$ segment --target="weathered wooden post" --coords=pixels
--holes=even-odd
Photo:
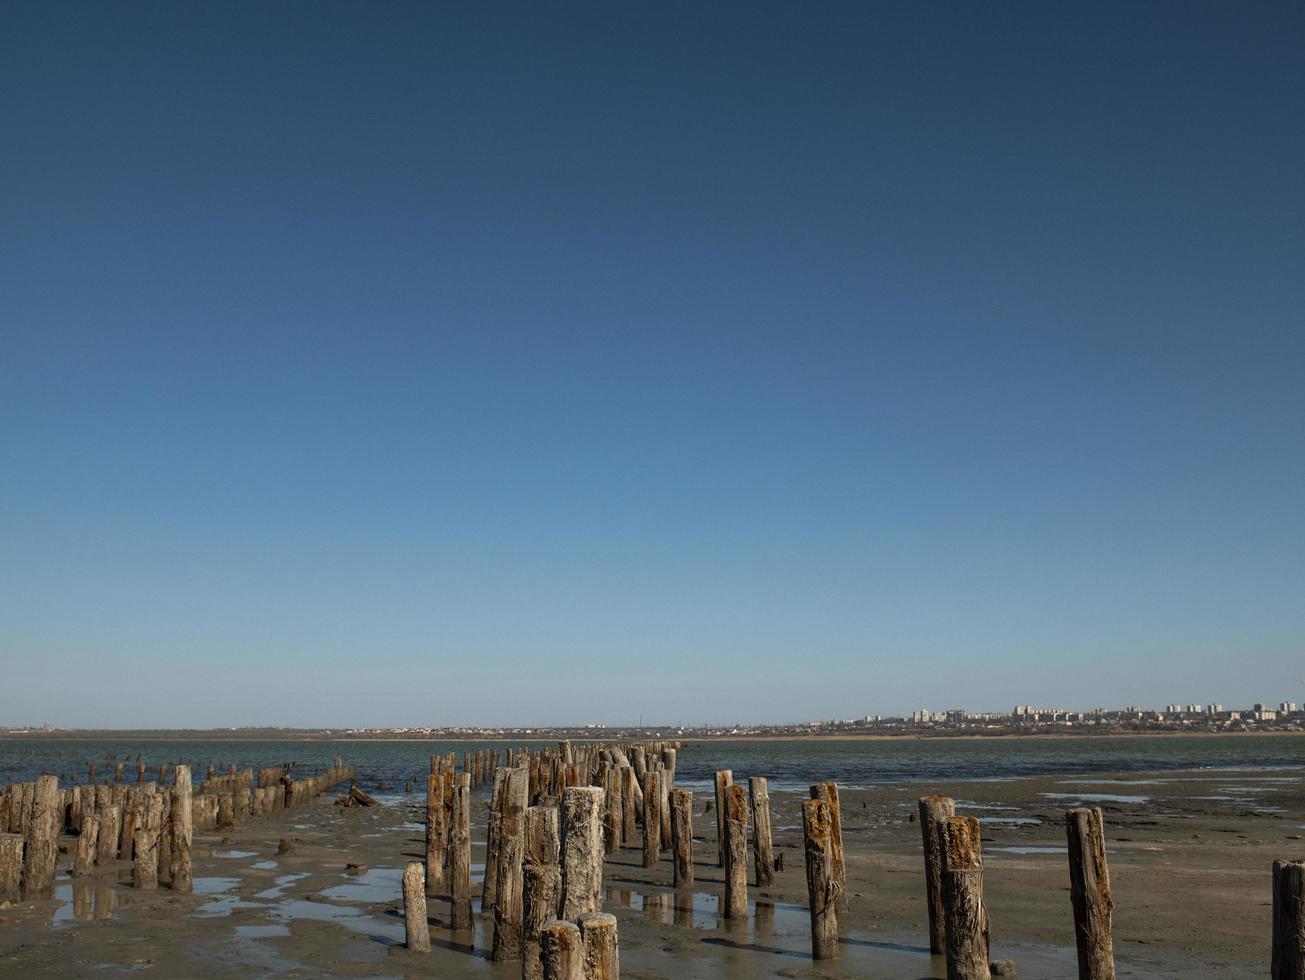
[[[451,814],[450,855],[450,891],[451,901],[450,928],[458,932],[472,928],[471,888],[470,778],[466,773],[455,776]]]
[[[929,924],[930,952],[935,955],[942,955],[945,951],[945,916],[943,910],[943,877],[946,861],[945,825],[947,819],[955,815],[955,805],[952,799],[938,795],[929,795],[921,798],[918,804],[925,866],[926,894]]]
[[[107,804],[98,810],[99,824],[95,858],[96,865],[106,865],[117,858],[119,852],[118,845],[121,828],[121,808],[116,804]]]
[[[622,818],[622,842],[626,844],[632,844],[635,835],[636,817],[636,792],[638,784],[632,767],[627,765],[618,767],[621,784]]]
[[[83,816],[81,832],[78,838],[74,869],[73,873],[75,877],[84,877],[92,874],[93,870],[99,833],[99,818],[92,814]]]
[[[144,816],[134,835],[134,850],[133,883],[138,890],[152,890],[158,887],[158,853],[162,815],[162,797],[157,794],[151,794],[146,797]]]
[[[443,773],[429,773],[427,777],[427,794],[425,818],[426,870],[425,892],[429,896],[438,895],[443,881],[444,855],[446,832],[444,822],[445,814],[443,796]]]
[[[541,936],[541,953],[545,980],[585,980],[583,940],[579,928],[572,922],[555,920],[544,927]]]
[[[608,913],[594,912],[580,916],[579,925],[584,948],[585,980],[619,980],[619,955],[616,917]]]
[[[1272,866],[1272,935],[1271,980],[1305,980],[1305,861],[1276,860]]]
[[[192,866],[193,822],[191,773],[189,764],[178,764],[174,771],[174,784],[172,788],[170,820],[171,826],[170,871],[171,887],[174,892],[189,893],[193,888]]]
[[[725,792],[725,918],[746,920],[748,912],[747,885],[747,841],[748,801],[747,793],[741,785],[730,785]]]
[[[833,874],[833,868],[829,806],[825,800],[814,799],[802,802],[805,866],[811,922],[812,958],[818,960],[836,958],[838,951],[837,918],[836,909],[837,887]]]
[[[1075,808],[1066,812],[1072,904],[1074,917],[1080,980],[1115,980],[1112,931],[1113,903],[1105,848],[1103,815],[1100,808]]]
[[[673,862],[673,886],[677,888],[687,888],[693,886],[692,833],[692,791],[676,788],[671,794],[671,815]]]
[[[33,792],[31,810],[26,832],[23,861],[23,894],[28,900],[52,897],[58,846],[58,837],[62,823],[62,817],[57,775],[46,773],[37,778]]]
[[[661,846],[661,784],[662,772],[649,769],[645,775],[644,794],[643,839],[642,863],[645,868],[656,868]]]
[[[523,867],[524,895],[523,901],[524,915],[522,954],[522,980],[541,980],[543,973],[541,949],[541,937],[544,927],[556,918],[561,892],[560,868],[556,862],[543,862],[538,859],[528,851]]]
[[[982,895],[982,863],[979,821],[973,817],[951,816],[945,824],[946,862],[943,881],[946,959],[948,980],[990,980],[988,918]]]
[[[725,801],[725,791],[727,787],[733,784],[733,774],[731,770],[715,771],[715,800],[718,855],[718,865],[723,868],[725,864],[725,832],[724,823]]]
[[[562,888],[561,918],[573,921],[586,912],[600,911],[603,863],[601,808],[603,793],[601,789],[592,787],[568,787],[563,791],[561,806],[561,842]]]
[[[618,853],[621,843],[622,819],[621,777],[618,769],[607,767],[603,775],[605,794],[604,821],[604,852],[609,855]]]
[[[509,770],[505,781],[500,823],[498,863],[498,883],[494,908],[494,930],[491,955],[496,962],[521,959],[523,920],[523,862],[525,853],[526,811],[528,799],[528,768],[518,767]]]
[[[491,911],[496,900],[498,877],[499,832],[501,823],[501,814],[503,791],[508,768],[500,767],[495,770],[491,792],[490,807],[487,817],[486,855],[481,900],[481,912]]]
[[[425,887],[425,872],[420,862],[410,862],[406,867],[402,879],[402,888],[405,911],[405,931],[406,945],[409,950],[420,952],[430,952],[431,945],[427,915]]]
[[[750,777],[748,781],[753,827],[753,847],[756,884],[758,888],[770,887],[774,880],[773,842],[769,807],[768,782],[765,777]]]
[[[4,832],[0,834],[0,903],[6,902],[17,903],[21,897],[21,880],[23,865],[24,840],[21,834]]]
[[[841,820],[841,806],[837,784],[831,781],[812,785],[810,789],[811,797],[823,799],[829,804],[830,817],[831,850],[833,861],[833,872],[838,891],[838,904],[846,910],[849,902],[847,888]]]

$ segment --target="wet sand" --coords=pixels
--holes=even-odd
[[[798,794],[771,791],[776,847],[786,864],[773,889],[751,892],[753,910],[747,924],[729,924],[718,915],[724,875],[715,865],[714,814],[704,813],[705,793],[695,792],[695,889],[678,895],[669,888],[670,861],[644,870],[637,846],[624,848],[606,867],[606,908],[618,916],[623,976],[634,978],[755,977],[942,977],[944,964],[928,955],[918,824],[909,820],[921,793],[940,792],[956,797],[959,811],[984,821],[985,892],[992,922],[993,957],[1015,959],[1024,977],[1076,977],[1062,811],[1080,802],[1103,807],[1116,905],[1115,944],[1120,977],[1251,977],[1268,975],[1269,868],[1273,858],[1305,856],[1305,769],[1268,772],[1175,772],[847,787],[842,793],[851,910],[841,916],[842,956],[818,965],[809,960]],[[194,896],[135,892],[126,863],[79,881],[67,877],[71,856],[61,855],[56,899],[0,910],[0,974],[8,976],[150,975],[156,977],[314,976],[520,976],[519,963],[491,964],[484,918],[467,934],[448,932],[446,899],[430,900],[433,952],[419,955],[404,950],[399,880],[404,862],[424,858],[420,799],[413,795],[376,808],[340,809],[324,799],[301,809],[246,821],[227,834],[196,834]],[[483,858],[483,808],[477,802],[473,873],[479,875]],[[294,852],[277,856],[278,840],[297,838]],[[344,872],[349,862],[367,865],[363,875]]]

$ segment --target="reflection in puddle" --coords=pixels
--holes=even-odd
[[[268,911],[272,917],[283,921],[308,920],[332,922],[366,935],[373,935],[400,942],[405,940],[405,929],[402,921],[387,922],[356,909],[319,902],[292,899],[281,902]]]
[[[1043,822],[1039,818],[1025,817],[982,816],[978,818],[981,824],[1035,825],[1039,825]]]
[[[1043,792],[1041,796],[1054,799],[1064,799],[1097,802],[1111,802],[1137,804],[1148,802],[1151,797],[1139,795],[1095,794],[1082,794]]]
[[[274,860],[262,860],[264,861],[255,862],[252,866],[254,869],[263,870],[275,870],[278,866],[278,862]]]
[[[256,852],[239,850],[227,850],[225,851],[216,851],[212,852],[214,857],[223,858],[244,858],[256,856]]]

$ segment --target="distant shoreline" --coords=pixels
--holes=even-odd
[[[81,734],[0,734],[0,741],[37,743],[83,741],[177,741],[233,743],[250,742],[410,743],[496,744],[530,742],[547,742],[565,739],[578,743],[615,741],[674,740],[689,743],[734,742],[823,742],[966,741],[1059,740],[1209,738],[1288,737],[1305,735],[1305,729],[1224,732],[1186,731],[1109,732],[1105,733],[1057,732],[946,734],[907,733],[897,734],[866,733],[805,735],[685,735],[669,734],[596,737],[559,734],[444,737],[440,736],[396,737],[324,735],[287,732],[274,734],[222,735],[205,733],[169,732],[98,731]]]

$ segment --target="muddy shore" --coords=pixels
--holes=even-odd
[[[644,870],[637,845],[624,848],[606,867],[606,905],[618,917],[623,975],[634,978],[753,977],[941,977],[944,964],[928,955],[919,828],[910,818],[922,792],[940,792],[957,798],[959,810],[983,820],[986,898],[992,921],[993,956],[1016,960],[1022,977],[1076,977],[1063,822],[1064,808],[1084,803],[1103,807],[1116,905],[1115,945],[1120,977],[1254,977],[1268,975],[1269,868],[1273,858],[1305,856],[1304,768],[1266,772],[1200,771],[892,784],[844,790],[843,807],[851,909],[841,917],[842,957],[822,965],[810,962],[797,794],[771,792],[776,845],[785,862],[774,888],[749,893],[754,907],[746,925],[731,925],[718,915],[724,877],[715,864],[715,825],[702,792],[695,794],[695,889],[677,895],[670,888],[670,861]],[[94,879],[69,879],[70,856],[62,854],[55,900],[0,910],[0,974],[11,976],[145,975],[159,977],[338,976],[397,977],[482,975],[515,979],[520,964],[491,964],[483,917],[468,934],[448,931],[446,899],[430,900],[433,952],[422,955],[404,950],[398,881],[405,861],[423,859],[420,798],[399,794],[375,808],[341,809],[325,798],[307,807],[246,821],[226,834],[196,834],[194,896],[133,890],[128,866],[102,868]],[[477,805],[473,874],[483,862],[483,808]],[[283,837],[296,841],[290,854],[277,854]],[[363,873],[346,873],[347,863],[366,865]]]

